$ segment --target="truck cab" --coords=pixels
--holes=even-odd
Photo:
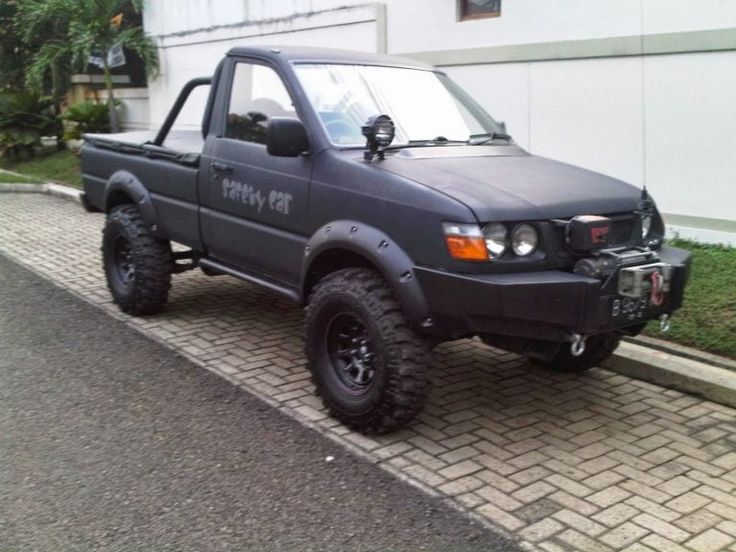
[[[270,289],[305,307],[307,356],[314,381],[330,412],[348,426],[369,433],[383,433],[407,423],[420,411],[427,391],[430,349],[440,341],[477,335],[490,345],[517,352],[554,369],[579,371],[595,366],[612,353],[623,335],[635,335],[653,318],[665,324],[681,304],[691,256],[664,243],[664,223],[650,194],[617,179],[530,154],[518,146],[501,125],[442,72],[411,60],[347,51],[307,48],[245,47],[232,49],[210,76],[187,84],[159,132],[87,135],[82,160],[86,207],[107,213],[102,259],[112,297],[124,312],[148,316],[164,308],[173,273],[198,267],[210,275],[227,274]],[[211,87],[201,128],[172,130],[191,91],[200,86]],[[172,252],[171,242],[186,245],[187,251]]]

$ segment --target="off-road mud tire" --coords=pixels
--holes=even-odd
[[[366,434],[383,434],[403,426],[412,420],[423,408],[429,386],[428,375],[431,345],[427,339],[411,329],[391,288],[377,272],[364,268],[348,268],[329,274],[315,286],[306,310],[305,335],[308,362],[316,388],[330,414],[348,427]],[[344,367],[347,363],[335,359],[334,347],[329,344],[337,319],[344,323],[351,317],[355,318],[367,338],[372,377],[365,389],[358,388],[355,381],[345,384]]]
[[[102,249],[103,264],[108,285],[114,301],[123,312],[133,315],[150,315],[161,311],[167,300],[171,284],[171,277],[174,267],[174,261],[169,241],[153,237],[136,206],[125,204],[116,207],[108,214],[103,232]],[[125,271],[128,276],[123,278],[120,259],[121,255],[127,258],[123,265],[131,269]],[[121,249],[127,248],[127,254],[121,253]]]

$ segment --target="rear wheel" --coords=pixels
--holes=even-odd
[[[611,355],[619,345],[621,338],[620,334],[614,332],[610,332],[589,337],[586,341],[585,351],[579,356],[573,356],[571,352],[570,347],[566,344],[561,346],[557,352],[549,359],[534,357],[529,357],[532,362],[552,368],[559,371],[577,373],[585,371],[593,367],[597,366]]]
[[[369,434],[386,433],[411,421],[424,405],[428,386],[429,342],[410,328],[391,289],[378,273],[368,269],[355,268],[341,270],[331,274],[318,283],[311,295],[306,315],[306,345],[309,364],[315,385],[331,415],[350,428]]]
[[[174,261],[169,242],[153,237],[139,212],[135,206],[126,204],[114,208],[108,215],[103,233],[102,255],[107,282],[114,301],[124,313],[136,315],[152,314],[160,311],[166,302],[171,284],[171,276],[174,266]]]

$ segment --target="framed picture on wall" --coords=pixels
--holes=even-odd
[[[462,21],[467,20],[495,17],[499,17],[501,13],[501,0],[458,0],[458,20]]]

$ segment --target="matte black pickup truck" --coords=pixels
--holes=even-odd
[[[107,213],[102,249],[108,285],[116,304],[127,313],[144,316],[163,309],[174,273],[197,267],[209,275],[226,274],[260,285],[306,307],[306,349],[316,388],[332,414],[350,427],[369,433],[383,433],[408,422],[420,411],[427,391],[430,350],[441,341],[478,335],[487,344],[516,352],[554,369],[585,370],[611,355],[622,335],[637,335],[648,320],[658,319],[665,327],[670,314],[681,306],[691,255],[663,244],[664,222],[647,192],[610,177],[530,154],[519,147],[500,125],[441,71],[406,59],[329,49],[248,47],[231,49],[211,78],[195,79],[186,86],[159,132],[87,136],[82,155],[86,208]],[[201,130],[171,130],[192,88],[207,85],[211,88]],[[190,251],[172,253],[171,241],[186,245]]]

